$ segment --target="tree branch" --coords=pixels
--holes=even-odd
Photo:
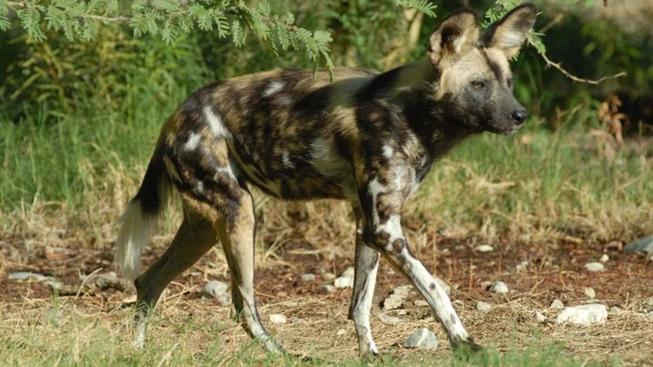
[[[627,72],[621,72],[613,75],[605,76],[595,80],[589,79],[581,78],[572,74],[563,68],[560,63],[556,63],[549,59],[545,53],[540,53],[538,52],[545,62],[547,67],[552,67],[556,69],[560,72],[565,76],[575,82],[584,83],[593,85],[597,85],[607,80],[615,79],[627,76]]]

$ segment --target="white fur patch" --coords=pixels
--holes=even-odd
[[[133,280],[139,274],[140,268],[140,257],[143,249],[147,244],[150,233],[156,223],[156,217],[143,213],[140,201],[136,201],[129,204],[127,209],[120,219],[121,227],[116,242],[116,262],[121,273],[126,277]]]
[[[230,165],[225,167],[220,167],[216,168],[216,173],[214,177],[214,179],[218,180],[216,178],[222,174],[226,174],[229,177],[234,180],[236,180],[236,177]]]
[[[394,151],[392,147],[388,145],[384,145],[382,149],[383,151],[383,156],[388,159],[392,158]]]
[[[284,151],[282,155],[282,163],[285,168],[293,168],[293,165],[291,161],[290,160],[289,153],[286,151]]]
[[[394,214],[383,224],[378,226],[375,233],[386,232],[390,237],[388,242],[388,246],[391,246],[394,241],[401,238],[404,238],[403,231],[400,222],[400,215]]]
[[[264,91],[262,95],[264,96],[262,97],[269,97],[277,93],[283,89],[285,85],[285,83],[280,81],[272,81]]]
[[[215,114],[210,106],[205,106],[203,110],[208,123],[212,132],[215,137],[230,137],[231,135],[229,131],[226,128],[220,116]]]
[[[204,183],[202,181],[198,181],[196,188],[196,191],[201,194],[202,193],[204,192]]]
[[[378,225],[380,220],[377,209],[376,204],[377,206],[377,196],[382,193],[386,192],[386,188],[382,185],[380,183],[376,177],[368,183],[368,192],[372,199],[372,212],[373,216],[372,220],[374,225]]]
[[[201,135],[195,132],[192,132],[184,145],[184,149],[188,151],[192,151],[196,149],[198,146],[200,141]]]

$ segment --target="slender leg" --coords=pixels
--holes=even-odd
[[[261,322],[256,307],[254,289],[254,239],[255,223],[253,202],[250,194],[243,190],[239,196],[237,205],[231,206],[231,213],[224,216],[219,225],[219,233],[225,254],[228,260],[232,279],[232,290],[234,305],[246,331],[254,338],[261,342],[268,351],[275,353],[284,353],[283,349],[270,335]]]
[[[192,265],[216,243],[217,237],[214,225],[188,207],[184,205],[184,219],[170,246],[162,256],[143,274],[134,281],[137,291],[137,298],[135,319],[136,333],[133,345],[137,347],[143,347],[149,315],[166,286],[181,273]]]
[[[375,286],[379,259],[379,253],[375,250],[364,244],[358,235],[357,237],[355,255],[355,276],[350,309],[349,313],[349,317],[354,323],[358,339],[360,356],[374,355],[378,355],[378,350],[371,334],[370,318],[370,314]]]

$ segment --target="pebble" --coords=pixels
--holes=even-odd
[[[40,282],[50,279],[52,278],[38,273],[30,272],[12,272],[7,277],[8,280],[17,281],[25,281]]]
[[[589,287],[585,287],[583,290],[584,294],[590,299],[594,299],[596,296],[596,294],[593,288]]]
[[[387,311],[395,309],[400,308],[403,303],[407,298],[412,286],[408,285],[403,285],[395,288],[392,292],[383,302],[383,310]]]
[[[119,278],[115,272],[108,272],[106,273],[99,274],[93,278],[93,282],[98,288],[102,290],[112,288],[123,291],[130,288],[131,284],[128,280]]]
[[[620,307],[614,306],[613,306],[609,309],[609,313],[612,314],[619,314],[623,311]]]
[[[551,304],[550,307],[550,308],[555,309],[564,309],[564,304],[561,300],[557,299],[554,299]]]
[[[585,264],[585,266],[584,266],[587,271],[594,272],[601,272],[605,270],[605,266],[602,263],[598,262],[592,262]]]
[[[529,263],[530,262],[526,260],[524,261],[523,261],[516,266],[515,269],[516,272],[521,272],[525,271],[528,267]]]
[[[438,342],[436,337],[433,332],[426,328],[421,328],[411,334],[402,344],[403,347],[408,348],[431,349],[437,348]]]
[[[607,307],[601,304],[587,304],[571,307],[567,307],[557,316],[556,323],[559,324],[566,324],[568,323],[577,325],[588,326],[594,324],[606,322],[608,314]]]
[[[327,281],[330,281],[335,279],[336,277],[333,273],[327,272],[322,274],[322,278]]]
[[[504,282],[500,281],[497,281],[492,285],[490,289],[493,293],[498,294],[506,294],[510,291],[509,290],[507,286]]]
[[[492,307],[492,305],[486,302],[480,301],[479,300],[476,304],[476,310],[481,312],[486,313],[490,311]]]
[[[396,325],[404,322],[405,321],[397,317],[390,315],[385,312],[383,312],[379,314],[378,313],[377,318],[383,323],[389,325]]]
[[[354,267],[353,267],[349,266],[351,267],[346,268],[341,275],[341,277],[347,277],[354,278],[354,274],[355,270]]]
[[[476,250],[481,253],[485,253],[494,251],[494,249],[492,246],[485,244],[484,245],[480,245],[476,247]]]
[[[328,284],[326,284],[322,286],[321,289],[324,293],[331,293],[335,292],[336,288],[332,285]]]
[[[309,273],[305,273],[301,275],[301,280],[304,282],[311,282],[315,280],[316,278],[315,274]]]
[[[537,322],[540,323],[545,323],[546,321],[546,317],[540,312],[539,311],[535,311],[534,314],[534,316]]]
[[[346,330],[344,329],[339,329],[336,333],[337,336],[341,336],[346,334]]]
[[[419,299],[414,301],[414,305],[418,307],[429,307],[428,302],[427,302],[423,300]]]
[[[607,254],[603,254],[600,259],[599,261],[602,263],[604,263],[608,262],[610,258],[609,257]]]
[[[343,277],[339,277],[334,280],[334,284],[335,288],[353,288],[354,278],[352,277],[347,277],[341,276]]]
[[[231,303],[228,284],[221,281],[213,280],[206,283],[203,290],[204,294],[208,296],[216,299],[220,305],[225,306],[229,305]]]
[[[648,256],[653,256],[653,235],[651,236],[645,237],[635,241],[625,246],[624,249],[625,252],[633,252],[640,253],[644,254]]]
[[[269,317],[270,321],[274,324],[286,324],[287,322],[287,318],[282,314],[271,314]]]

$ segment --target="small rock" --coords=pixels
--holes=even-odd
[[[346,330],[344,329],[339,329],[336,333],[337,336],[341,336],[346,334]]]
[[[95,286],[102,290],[112,288],[123,291],[129,288],[131,284],[128,280],[119,278],[118,277],[115,272],[106,272],[93,277],[93,282]]]
[[[378,313],[377,318],[383,323],[389,325],[396,325],[404,322],[405,321],[397,317],[393,316],[390,315],[385,312],[383,312],[379,314]]]
[[[425,307],[430,306],[427,304],[429,303],[423,300],[419,299],[414,301],[414,305],[418,307]]]
[[[644,254],[648,256],[653,256],[653,235],[651,236],[645,237],[635,241],[625,246],[624,249],[625,252],[631,252],[640,253]]]
[[[585,287],[583,290],[584,294],[590,299],[594,299],[596,296],[596,294],[593,288],[589,287]]]
[[[39,282],[47,280],[48,279],[52,277],[45,276],[41,274],[32,272],[12,272],[14,273],[10,273],[7,277],[8,280],[17,281],[26,281]]]
[[[353,288],[354,278],[350,277],[346,277],[342,276],[344,277],[339,277],[334,280],[334,286],[337,288]]]
[[[609,257],[608,255],[604,253],[601,257],[599,261],[602,263],[604,263],[608,262],[610,258]]]
[[[481,253],[485,253],[494,251],[494,249],[492,246],[485,244],[484,245],[480,245],[476,247],[476,250]]]
[[[408,348],[431,349],[437,348],[438,342],[436,336],[429,329],[425,328],[421,328],[413,333],[402,343],[403,347]]]
[[[552,309],[560,309],[560,310],[565,308],[564,304],[561,300],[557,299],[554,299],[551,304],[550,307]]]
[[[545,323],[546,321],[546,317],[540,312],[539,311],[535,311],[534,314],[534,316],[537,322],[540,323]]]
[[[624,311],[620,308],[616,306],[613,306],[609,309],[609,313],[612,314],[619,314]]]
[[[528,267],[529,263],[529,261],[525,260],[518,264],[515,268],[515,272],[521,272],[525,271]]]
[[[340,277],[347,277],[354,278],[354,274],[355,270],[353,266],[352,268],[351,266],[344,270]]]
[[[271,314],[269,317],[270,321],[275,324],[285,324],[287,323],[287,319],[284,315],[280,314]]]
[[[321,274],[323,279],[327,281],[331,281],[335,279],[337,277],[332,273],[328,272],[324,272],[326,273]]]
[[[506,294],[510,291],[509,290],[507,286],[504,282],[500,281],[497,281],[492,285],[490,289],[493,293],[498,294]]]
[[[480,301],[476,303],[476,310],[481,312],[486,313],[490,311],[492,307],[492,305],[488,303],[481,301]]]
[[[304,282],[311,282],[315,280],[316,278],[315,274],[309,273],[305,273],[301,275],[301,280]]]
[[[329,284],[326,284],[322,286],[321,289],[324,293],[331,293],[335,292],[336,288],[333,286]]]
[[[399,308],[406,299],[412,287],[413,286],[407,285],[403,285],[395,288],[390,295],[383,302],[383,310],[387,311]]]
[[[585,266],[584,266],[587,271],[594,272],[601,272],[605,270],[605,266],[602,263],[598,262],[592,262],[585,264]]]
[[[556,323],[559,324],[564,324],[569,323],[577,325],[588,326],[594,324],[606,322],[608,314],[607,307],[601,304],[587,304],[571,307],[567,307],[557,316]]]
[[[230,305],[230,295],[228,291],[229,287],[227,283],[215,280],[213,280],[206,283],[203,290],[204,294],[208,296],[216,299],[220,305],[225,306]]]

